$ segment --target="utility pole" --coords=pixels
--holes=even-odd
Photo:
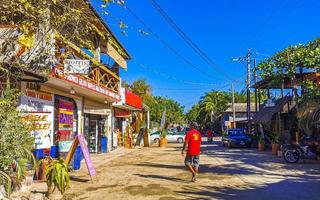
[[[247,116],[248,134],[252,133],[251,132],[251,103],[250,92],[251,76],[251,57],[252,53],[250,48],[246,56],[247,68]]]
[[[247,72],[246,88],[247,94],[247,125],[249,135],[251,132],[251,103],[250,92],[251,74],[251,63],[252,51],[253,50],[249,49],[246,55],[247,56],[236,58],[232,58],[232,61],[244,61],[246,62]]]
[[[233,119],[233,128],[236,128],[235,113],[235,100],[234,93],[235,93],[234,89],[234,85],[235,84],[231,83],[232,97],[232,105]]]
[[[257,82],[257,71],[256,60],[254,57],[254,82],[255,86]],[[255,92],[254,90],[255,94],[255,112],[258,112],[258,93],[256,87],[255,88]]]

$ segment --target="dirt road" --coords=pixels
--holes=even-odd
[[[201,157],[200,174],[197,183],[190,183],[191,175],[185,170],[181,153],[181,145],[177,144],[171,144],[166,148],[152,147],[129,151],[117,158],[99,165],[97,168],[97,177],[93,180],[89,179],[84,163],[81,170],[73,174],[71,188],[64,197],[67,199],[89,199],[100,200],[98,199],[124,200],[128,199],[137,200],[141,199],[148,200],[204,199],[288,199],[292,200],[297,199],[319,200],[320,196],[319,190],[320,186],[320,166],[319,162],[309,162],[305,164],[288,165],[283,162],[282,159],[272,156],[270,152],[260,153],[255,149],[226,149],[221,147],[217,143],[210,145],[203,144],[203,153]]]

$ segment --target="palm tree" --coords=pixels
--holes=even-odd
[[[204,116],[205,123],[211,122],[213,121],[212,117],[218,117],[222,111],[223,111],[227,108],[227,104],[231,101],[230,100],[229,94],[223,91],[212,91],[207,93],[206,92],[205,96],[201,98],[200,104],[199,115],[203,114],[204,113],[205,118]]]

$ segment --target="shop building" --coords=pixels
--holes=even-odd
[[[72,142],[76,135],[83,134],[88,144],[89,152],[97,153],[106,151],[102,144],[108,138],[112,138],[113,122],[113,112],[112,103],[121,101],[120,88],[121,79],[119,76],[119,68],[127,69],[127,61],[131,58],[126,50],[88,2],[84,0],[79,0],[83,8],[86,9],[87,13],[92,15],[93,22],[99,31],[99,34],[92,32],[92,40],[95,45],[95,50],[93,55],[89,55],[86,48],[64,38],[62,33],[52,33],[49,43],[45,41],[36,46],[36,52],[32,48],[26,51],[22,51],[19,57],[27,56],[29,52],[41,53],[41,48],[46,49],[48,53],[48,59],[52,60],[52,65],[47,67],[43,70],[35,73],[41,74],[45,71],[46,81],[39,82],[28,79],[18,84],[25,96],[21,97],[19,109],[24,111],[25,119],[31,121],[34,125],[35,149],[49,149],[55,145],[59,145],[59,151],[64,152],[68,151]],[[25,48],[16,43],[17,47],[12,54],[13,55]],[[109,62],[107,63],[101,61],[103,57],[107,57]],[[6,26],[0,30],[7,29],[14,29],[14,27]],[[41,38],[41,31],[38,32],[35,38]]]
[[[114,111],[114,119],[115,117],[114,124],[115,129],[114,131],[116,136],[118,137],[116,141],[118,142],[117,146],[124,146],[131,147],[131,145],[135,145],[137,137],[142,127],[144,132],[148,135],[149,121],[149,112],[146,106],[144,106],[141,98],[129,90],[121,87],[121,101],[119,102],[113,103]]]

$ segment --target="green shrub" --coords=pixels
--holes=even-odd
[[[70,186],[70,178],[67,165],[64,161],[63,159],[56,160],[50,159],[50,160],[47,166],[46,167],[46,174],[48,190],[49,193],[54,191],[56,188],[63,194]]]
[[[34,158],[31,152],[32,146],[34,140],[30,134],[30,130],[27,124],[23,120],[21,115],[17,109],[18,98],[20,94],[17,90],[13,89],[7,89],[0,94],[0,161],[0,171],[7,174],[11,178],[10,183],[12,180],[14,186],[18,184],[23,180],[27,165],[25,164],[29,161],[32,161],[33,165],[35,163]],[[8,178],[4,176],[0,176],[0,183],[8,185]],[[11,188],[7,189],[7,193],[11,194],[10,193]]]

